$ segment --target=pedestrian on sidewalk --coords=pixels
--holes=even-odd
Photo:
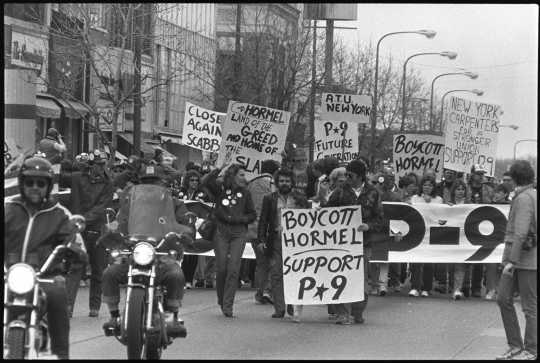
[[[281,237],[282,233],[281,218],[281,210],[284,208],[309,208],[309,204],[306,198],[301,194],[293,190],[295,180],[293,171],[288,169],[278,169],[274,176],[274,182],[278,190],[264,197],[258,227],[258,238],[259,242],[257,246],[261,253],[271,256],[270,268],[272,293],[274,300],[274,313],[271,318],[282,318],[285,316],[286,308],[284,296],[283,275],[283,262]],[[293,306],[293,320],[299,323],[301,310],[298,306]]]
[[[534,171],[528,161],[518,160],[510,167],[510,174],[516,185],[515,195],[512,200],[505,235],[505,246],[502,259],[503,271],[499,284],[497,302],[500,309],[509,349],[496,359],[517,359],[536,360],[537,356],[537,205],[537,191],[533,188],[534,178]],[[513,292],[517,287],[520,292],[522,309],[525,316],[526,324],[524,341],[522,337],[513,301]]]
[[[241,260],[245,246],[245,238],[247,231],[247,226],[256,219],[256,212],[253,205],[251,194],[246,188],[247,184],[244,167],[239,164],[231,164],[224,172],[223,181],[218,196],[214,213],[217,224],[215,235],[215,251],[217,271],[216,279],[218,302],[224,315],[228,317],[233,317],[233,307],[235,294],[237,290]]]

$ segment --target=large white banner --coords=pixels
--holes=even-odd
[[[387,246],[388,255],[384,257],[384,251],[374,255],[371,261],[390,262],[458,263],[501,263],[504,246],[504,238],[510,205],[499,204],[481,205],[473,204],[455,205],[451,206],[446,204],[423,204],[411,205],[404,203],[392,203],[384,202],[383,206],[385,218],[389,220],[391,233],[401,232],[403,236],[402,240],[398,242],[389,242]]]
[[[185,111],[185,115],[182,138],[182,143],[187,146],[204,151],[211,152],[219,152],[222,136],[221,124],[225,114],[203,108],[188,102],[186,102]]]
[[[348,206],[346,207],[315,209],[283,209],[281,214],[283,271],[285,302],[289,304],[311,305],[316,304],[332,304],[359,301],[364,300],[364,272],[363,233],[356,230],[361,220],[361,206]]]
[[[501,106],[483,103],[452,96],[450,100],[444,118],[445,126],[445,142],[444,167],[456,171],[469,173],[473,165],[478,164],[487,171],[486,176],[494,176],[497,145],[500,123],[499,117],[502,113]]]
[[[289,112],[241,102],[229,101],[228,111],[222,127],[222,141],[217,162],[218,167],[230,163],[241,163],[246,169],[246,175],[248,180],[260,174],[261,162],[269,159],[281,162],[288,128],[291,114]]]
[[[323,93],[321,103],[321,112],[320,114],[321,120],[330,121],[342,121],[360,123],[369,123],[372,106],[371,96],[351,94],[327,93]]]
[[[350,161],[358,158],[359,154],[359,147],[358,138],[359,140],[358,124],[353,122],[337,121],[319,121],[315,123],[314,160],[321,159],[327,157],[334,157],[341,161]]]
[[[426,168],[434,169],[439,180],[442,177],[443,165],[444,140],[442,136],[419,134],[396,134],[393,138],[393,164],[397,179],[411,172],[421,175]]]

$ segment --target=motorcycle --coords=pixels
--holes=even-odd
[[[40,269],[36,271],[34,267],[37,263],[34,256],[29,256],[28,262],[17,262],[18,256],[8,255],[6,262],[9,268],[4,263],[4,316],[3,320],[4,354],[4,359],[55,359],[59,357],[48,352],[48,328],[46,310],[46,295],[40,285],[50,283],[65,287],[65,277],[57,276],[53,278],[45,278],[46,274],[52,272],[48,269],[61,258],[63,263],[77,256],[71,248],[71,242],[57,246],[48,257]],[[69,218],[79,234],[84,230],[85,220],[82,215],[74,215]]]
[[[191,243],[191,239],[188,235],[169,232],[158,242],[155,238],[143,235],[136,235],[126,236],[118,232],[114,238],[106,238],[101,242],[112,259],[118,262],[122,259],[128,263],[127,286],[125,308],[120,318],[120,332],[109,329],[104,333],[108,336],[113,336],[122,344],[127,346],[127,359],[160,359],[162,352],[177,337],[184,338],[186,335],[184,331],[174,336],[169,335],[164,318],[164,302],[165,288],[155,284],[156,271],[162,257],[171,258],[181,265],[184,249],[183,245]],[[112,214],[113,211],[106,210],[106,214]]]

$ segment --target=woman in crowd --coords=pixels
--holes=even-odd
[[[427,263],[410,263],[411,275],[411,289],[408,295],[416,297],[420,295],[423,297],[427,297],[432,289],[433,285],[433,279],[434,271],[433,264]],[[443,202],[442,198],[436,194],[435,188],[436,184],[435,180],[432,176],[428,175],[423,177],[420,185],[421,189],[418,195],[413,195],[410,200],[410,203],[414,205],[416,204],[431,203],[442,204]]]
[[[217,270],[216,282],[218,302],[225,317],[233,317],[233,304],[238,282],[241,259],[245,245],[245,238],[247,231],[247,226],[257,218],[250,192],[246,189],[247,183],[245,176],[245,169],[240,164],[233,164],[224,171],[223,181],[217,198],[214,212],[217,224],[215,236],[215,250]]]
[[[411,172],[412,173],[407,174],[401,178],[400,178],[398,187],[401,189],[401,201],[409,203],[412,196],[417,194],[419,189],[418,184],[418,178],[415,173]]]

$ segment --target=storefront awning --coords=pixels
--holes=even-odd
[[[152,147],[155,150],[161,150],[163,154],[162,154],[164,157],[167,156],[171,157],[173,160],[178,158],[176,156],[160,146],[160,145],[153,144],[149,143],[148,145]]]
[[[115,158],[119,159],[120,160],[127,160],[128,158],[124,155],[121,153],[117,151],[115,151]],[[104,148],[107,153],[110,154],[110,150],[108,145],[104,145]]]
[[[65,112],[67,118],[74,119],[78,119],[82,117],[85,117],[89,112],[89,108],[88,108],[79,102],[75,101],[68,101],[60,99],[58,99],[58,101],[62,106]]]
[[[173,143],[182,144],[181,140],[182,140],[181,136],[174,135],[168,134],[164,134],[160,133],[159,135],[161,140],[161,142],[165,142],[169,141]]]
[[[140,151],[144,153],[148,153],[153,154],[154,152],[154,148],[152,148],[149,144],[145,142],[141,142],[141,149]],[[133,145],[133,134],[129,133],[118,133],[118,135],[130,144]]]
[[[61,115],[61,108],[55,103],[53,99],[36,94],[36,113],[38,117],[54,119],[59,119]]]

